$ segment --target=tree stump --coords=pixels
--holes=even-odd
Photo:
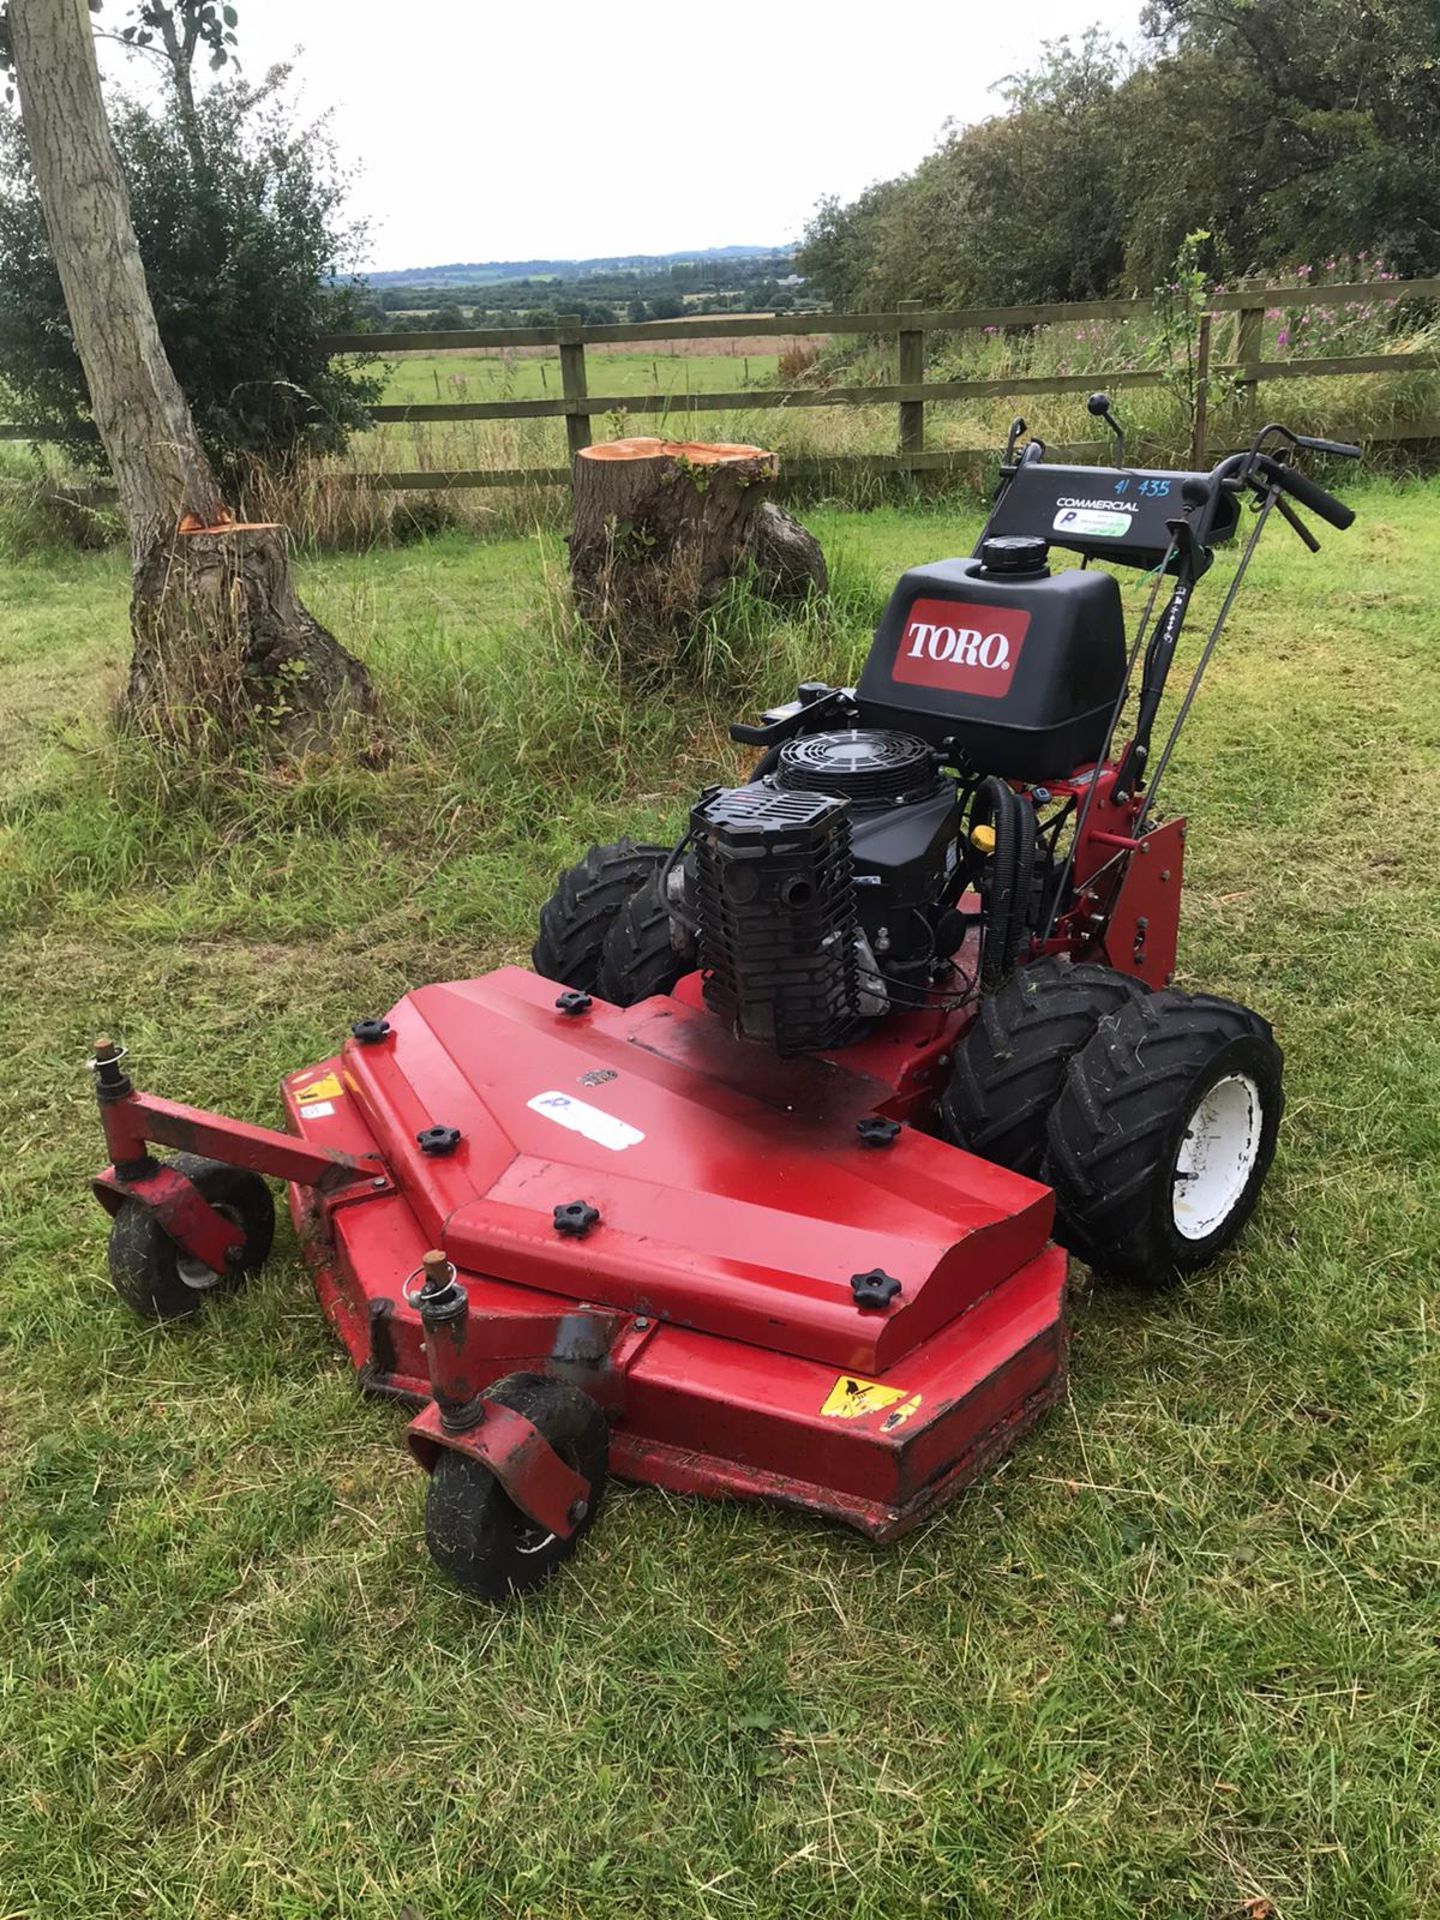
[[[126,701],[128,712],[144,725],[158,715],[171,735],[216,727],[229,738],[252,731],[256,721],[292,750],[331,744],[347,716],[371,716],[375,708],[373,690],[366,669],[307,611],[294,590],[283,529],[277,525],[224,522],[214,526],[184,525],[172,541],[157,540],[135,570],[131,617],[134,647]]]
[[[569,541],[571,581],[577,608],[591,629],[617,648],[625,664],[652,673],[672,668],[684,657],[687,631],[700,611],[736,576],[750,573],[758,592],[776,599],[795,598],[825,585],[824,560],[813,537],[765,497],[778,476],[778,457],[768,450],[747,445],[632,438],[581,449],[574,463],[574,529]]]

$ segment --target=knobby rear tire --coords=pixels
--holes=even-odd
[[[538,936],[531,957],[534,972],[559,984],[584,992],[596,992],[606,934],[632,894],[657,873],[669,855],[669,849],[645,843],[636,843],[626,837],[615,843],[591,848],[580,862],[560,874],[554,894],[540,911]]]
[[[1046,1146],[1046,1124],[1070,1061],[1102,1024],[1147,990],[1140,981],[1104,966],[1047,958],[1019,969],[998,992],[983,999],[978,1016],[960,1042],[950,1080],[940,1100],[940,1122],[947,1139],[1007,1169],[1039,1179]]]
[[[652,996],[670,993],[691,965],[673,944],[671,915],[661,887],[659,868],[627,900],[611,924],[604,940],[596,987],[599,997],[614,1005],[627,1007]]]
[[[1161,1286],[1203,1269],[1232,1244],[1252,1214],[1274,1155],[1283,1108],[1283,1056],[1268,1022],[1247,1008],[1217,997],[1168,990],[1137,998],[1104,1024],[1071,1061],[1048,1121],[1044,1174],[1057,1194],[1057,1238],[1099,1270],[1144,1285]]]

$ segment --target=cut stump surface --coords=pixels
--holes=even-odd
[[[754,565],[757,589],[776,598],[795,597],[824,582],[824,563],[814,539],[767,499],[780,471],[776,453],[748,444],[674,441],[638,436],[581,449],[574,462],[574,527],[570,540],[571,578],[577,608],[590,627],[618,647],[623,661],[650,671],[672,668],[683,654],[688,625],[728,582]],[[771,566],[777,516],[813,551],[810,566]]]

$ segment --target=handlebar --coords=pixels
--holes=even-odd
[[[1354,511],[1307,475],[1268,454],[1255,456],[1254,466],[1294,499],[1338,530],[1347,530],[1356,518]]]
[[[1362,448],[1357,444],[1334,441],[1322,438],[1306,436],[1296,436],[1295,446],[1330,456],[1351,459],[1359,459],[1362,455]]]

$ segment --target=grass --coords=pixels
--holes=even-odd
[[[387,362],[386,404],[424,404],[560,397],[562,390],[556,351],[524,354],[408,356]],[[619,353],[592,346],[587,353],[593,390],[606,395],[727,391],[771,382],[779,355],[763,351],[729,353],[718,349],[708,356],[663,351]],[[739,339],[729,344],[741,349],[751,344]]]
[[[400,1450],[401,1413],[359,1400],[286,1237],[265,1276],[203,1327],[160,1332],[133,1323],[104,1280],[104,1220],[84,1189],[100,1143],[82,1062],[95,1029],[115,1027],[155,1089],[273,1121],[276,1079],[413,985],[519,956],[555,867],[593,837],[672,830],[693,787],[729,758],[721,723],[730,707],[854,665],[884,584],[907,562],[968,547],[975,520],[926,511],[811,515],[842,576],[838,618],[714,637],[707,688],[645,705],[575,648],[553,608],[554,537],[427,546],[307,564],[306,597],[376,669],[391,724],[384,770],[159,767],[104,731],[105,696],[124,668],[123,561],[100,553],[0,571],[0,908],[7,998],[0,1341],[0,1915],[22,1917],[628,1920],[636,1915],[1093,1920],[1418,1920],[1440,1908],[1437,1796],[1436,1244],[1440,1242],[1440,908],[1429,829],[1440,800],[1434,575],[1440,556],[1440,484],[1357,489],[1360,522],[1313,560],[1278,529],[1198,708],[1169,791],[1193,818],[1181,978],[1241,997],[1274,1017],[1288,1054],[1290,1119],[1261,1215],[1217,1274],[1161,1301],[1085,1284],[1076,1295],[1072,1399],[1014,1458],[911,1539],[883,1551],[804,1520],[619,1488],[576,1568],[540,1600],[494,1616],[441,1586],[421,1552],[419,1480]]]

